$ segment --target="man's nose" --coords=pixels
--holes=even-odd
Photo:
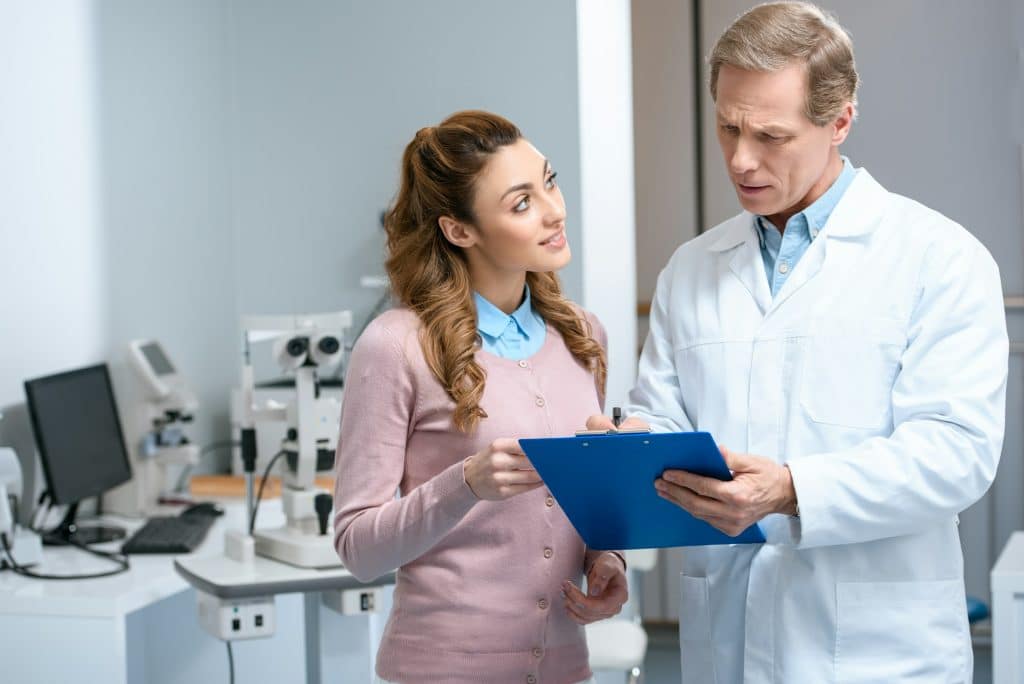
[[[742,175],[758,169],[759,163],[754,145],[747,141],[742,137],[737,140],[735,148],[730,158],[730,169],[734,175]]]

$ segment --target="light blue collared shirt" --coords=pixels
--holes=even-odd
[[[826,192],[809,206],[789,219],[782,234],[766,217],[757,216],[755,220],[766,273],[772,297],[774,298],[796,266],[801,257],[826,224],[832,212],[856,175],[855,169],[847,158],[843,156],[843,169],[838,177]]]
[[[536,353],[543,345],[546,335],[546,326],[544,321],[532,308],[530,291],[527,285],[523,303],[509,316],[478,293],[473,293],[477,314],[477,328],[481,338],[483,350],[501,357],[516,360],[524,359]]]

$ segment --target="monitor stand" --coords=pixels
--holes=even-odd
[[[116,526],[95,524],[97,525],[82,526],[76,525],[75,520],[79,504],[77,502],[70,505],[66,514],[59,525],[55,529],[43,534],[43,543],[48,546],[77,545],[90,545],[113,541],[126,537],[126,532],[124,528]]]

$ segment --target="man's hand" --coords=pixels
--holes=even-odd
[[[587,575],[587,583],[589,596],[585,594],[569,580],[563,581],[562,588],[565,599],[565,607],[571,619],[579,624],[584,625],[614,616],[620,612],[622,606],[628,598],[628,588],[623,561],[614,553],[607,552],[600,555],[591,567]]]
[[[795,514],[797,501],[791,474],[788,468],[763,457],[732,452],[721,446],[720,450],[727,465],[733,474],[733,481],[723,481],[678,470],[666,470],[654,483],[659,495],[730,536],[736,536],[753,524],[772,513]]]
[[[612,419],[608,416],[597,414],[589,417],[586,422],[586,429],[591,430],[635,429],[640,428],[644,428],[649,429],[649,425],[638,418],[628,417],[616,428]]]

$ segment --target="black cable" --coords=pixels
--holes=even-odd
[[[265,470],[259,486],[258,493],[254,504],[249,526],[249,534],[252,535],[255,525],[258,510],[265,486],[271,470],[279,458],[285,454],[285,450],[281,450],[275,454],[268,464]]]
[[[19,564],[15,561],[7,535],[3,532],[0,536],[0,542],[10,567],[16,574],[36,579],[53,580],[78,580],[102,578],[119,574],[129,570],[129,562],[127,557],[122,554],[97,550],[71,540],[67,540],[67,545],[76,547],[89,553],[115,562],[120,566],[116,569],[102,572],[76,575],[54,575],[34,572]]]
[[[232,643],[229,639],[226,643],[228,657],[229,667],[229,678],[230,684],[234,684],[235,679],[233,654],[232,647]]]
[[[204,456],[223,448],[240,445],[240,442],[236,440],[224,440],[206,445],[201,448],[198,458],[201,461]],[[173,492],[183,492],[186,481],[194,469],[194,464],[187,464],[183,470],[176,483]]]

